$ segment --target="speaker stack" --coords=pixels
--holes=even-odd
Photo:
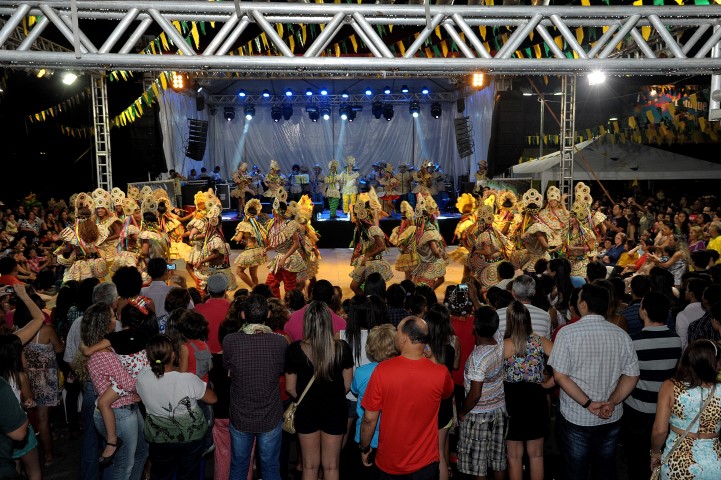
[[[474,151],[474,144],[472,138],[472,125],[469,117],[459,117],[454,120],[455,125],[456,143],[458,152],[460,157],[463,158],[471,156]]]
[[[188,144],[186,150],[186,157],[198,161],[202,161],[206,147],[208,128],[208,122],[206,121],[194,119],[188,119],[188,127],[189,131]]]

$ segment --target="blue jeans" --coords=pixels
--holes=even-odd
[[[200,475],[200,471],[201,455],[203,451],[204,443],[204,438],[195,441],[182,443],[150,443],[149,447],[151,463],[151,479],[156,480],[197,480]]]
[[[584,479],[589,478],[589,471],[593,472],[592,478],[603,480],[615,480],[617,476],[615,458],[616,443],[621,427],[621,421],[598,426],[579,426],[569,422],[560,414],[557,418],[557,431],[564,467],[564,478],[568,480]]]
[[[281,480],[279,461],[282,435],[281,422],[270,432],[259,433],[239,432],[230,422],[229,427],[231,439],[231,461],[230,476],[231,480],[241,480],[247,477],[253,441],[256,440],[256,447],[259,453],[262,476],[263,480]]]
[[[94,426],[93,417],[95,409],[96,396],[91,382],[87,381],[84,386],[81,412],[83,428],[83,432],[81,441],[80,464],[80,480],[98,480],[99,476],[99,467],[98,460],[100,453],[99,447],[100,443],[98,432]]]
[[[144,422],[136,403],[129,407],[112,409],[115,417],[117,436],[123,440],[123,445],[118,450],[112,464],[104,469],[103,480],[141,480],[145,462],[148,456],[148,445],[144,438],[143,428]],[[94,422],[99,433],[105,438],[107,437],[106,431],[100,411],[96,409],[94,413]]]

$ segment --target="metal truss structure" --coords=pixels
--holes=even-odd
[[[96,186],[110,192],[113,186],[112,181],[112,171],[110,137],[110,130],[107,95],[107,84],[104,76],[98,75],[91,75],[91,89],[93,104],[94,146],[96,170]]]
[[[224,2],[153,0],[138,1],[42,0],[14,1],[0,0],[0,17],[7,20],[0,33],[0,65],[12,67],[58,67],[96,70],[100,69],[205,71],[258,73],[262,72],[280,75],[418,75],[457,75],[483,70],[497,74],[548,74],[579,73],[599,69],[611,74],[652,74],[667,73],[704,74],[721,73],[721,59],[711,56],[711,50],[721,39],[721,11],[717,6],[650,7],[620,6],[581,7],[567,6],[501,6],[308,4],[304,3]],[[229,55],[236,42],[251,24],[257,24],[277,55],[263,56]],[[200,52],[188,44],[173,25],[174,21],[217,22],[220,26],[210,43]],[[373,56],[325,56],[325,51],[344,25],[349,25]],[[150,55],[133,52],[136,43],[151,26],[164,32],[183,55]],[[305,44],[303,55],[295,55],[289,45],[278,33],[279,25],[323,25],[322,32]],[[418,53],[438,27],[457,45],[461,56],[452,58],[426,58]],[[404,53],[393,53],[376,28],[390,25],[416,28],[416,39]],[[64,37],[73,52],[33,51],[32,46],[45,29],[52,25]],[[513,53],[532,36],[537,34],[549,49],[551,58],[515,58]],[[36,15],[39,19],[23,43],[12,49],[8,39],[26,15]],[[478,35],[479,27],[507,27],[511,33],[502,40],[498,49],[491,49]],[[582,47],[574,33],[576,27],[604,27],[605,31],[591,46]],[[115,28],[108,28],[98,46],[91,39],[90,24],[99,19],[116,21]],[[661,59],[639,30],[649,26],[652,34],[659,37],[666,56]],[[628,37],[638,48],[640,55],[616,55],[617,47],[626,46]],[[674,31],[694,31],[683,43]],[[565,50],[555,42],[560,34]]]
[[[566,207],[571,210],[573,196],[573,172],[575,141],[576,83],[576,77],[568,75],[562,78],[562,87],[561,124],[560,140],[561,144],[560,173],[559,186],[562,194],[566,194]]]
[[[301,106],[309,104],[324,104],[335,106],[346,104],[367,104],[377,101],[393,104],[407,104],[412,101],[417,101],[421,103],[430,103],[435,102],[444,103],[455,102],[460,96],[460,92],[449,92],[445,93],[436,93],[422,94],[418,93],[398,94],[381,94],[373,95],[351,94],[344,96],[340,94],[316,95],[305,95],[301,93],[289,96],[272,95],[266,98],[258,94],[249,94],[244,97],[236,95],[208,95],[204,103],[211,105],[235,105],[268,103],[273,104],[289,104]]]

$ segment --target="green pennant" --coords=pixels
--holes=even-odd
[[[709,0],[694,0],[695,5],[710,5],[710,4]]]
[[[571,51],[566,51],[565,54],[566,57],[570,59],[573,59],[574,57]]]
[[[441,58],[442,56],[442,54],[438,46],[437,45],[433,45],[432,48],[434,55],[437,58]]]
[[[258,52],[260,53],[261,51],[261,42],[259,37],[256,37],[254,40],[255,45]]]
[[[348,54],[348,50],[347,45],[345,40],[344,39],[341,43],[341,50],[342,50],[344,54]]]
[[[294,34],[296,41],[299,45],[304,46],[302,38],[302,31],[300,30],[296,30]]]
[[[396,46],[397,45],[393,44],[389,46],[390,51],[395,54],[396,52]]]
[[[451,46],[450,51],[453,52],[457,52],[460,50],[455,42],[456,41],[451,41]]]
[[[584,38],[587,34],[589,42],[590,41],[594,41],[597,39],[597,35],[598,27],[592,27],[587,29],[583,32],[585,33]]]
[[[308,27],[308,29],[312,37],[315,37],[316,35],[316,24],[309,24]]]
[[[550,48],[544,41],[543,45],[545,53],[545,57],[549,57]]]
[[[527,58],[532,58],[532,52],[530,47],[524,50]]]
[[[200,23],[199,21],[199,26],[200,30],[203,35],[206,35],[205,25],[205,21],[201,21]]]
[[[189,28],[188,22],[186,21],[182,21],[181,24],[182,29],[182,33],[185,34],[188,32]]]

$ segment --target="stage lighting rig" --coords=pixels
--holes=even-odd
[[[347,120],[349,116],[350,110],[348,104],[344,104],[340,107],[339,112],[340,118],[343,120]]]
[[[383,114],[383,103],[379,101],[375,101],[372,105],[372,113],[376,119],[380,119]]]
[[[426,86],[422,87],[421,93],[424,95],[428,95],[429,94],[429,90]]]
[[[292,104],[288,103],[285,103],[281,108],[282,114],[285,121],[289,121],[293,114],[293,109]]]
[[[255,109],[253,105],[249,104],[244,106],[244,112],[246,120],[250,120],[254,117],[255,113]]]
[[[178,72],[172,72],[171,77],[171,87],[175,92],[180,92],[186,89],[188,85],[188,80],[185,74]],[[69,83],[67,81],[68,73],[66,73],[63,78],[63,83],[71,84],[74,79]]]
[[[329,120],[331,111],[329,106],[322,106],[320,110],[320,114],[323,118],[325,120]]]
[[[386,121],[391,121],[394,115],[394,109],[392,104],[385,104],[383,108],[383,117],[384,117]]]
[[[311,110],[313,111],[308,111],[308,113],[309,117],[312,122],[317,122],[319,119],[319,112],[316,110]]]
[[[271,116],[272,120],[276,123],[278,123],[282,117],[281,108],[279,105],[273,105],[271,108]]]
[[[409,107],[409,111],[411,115],[415,118],[419,117],[420,111],[420,107],[419,102],[415,101],[411,101]]]
[[[431,115],[436,119],[440,118],[442,114],[442,107],[440,103],[436,102],[431,105]]]
[[[246,97],[247,93],[244,89],[241,89],[238,94],[239,97],[244,98]]]
[[[229,122],[231,122],[235,117],[235,111],[234,107],[229,106],[225,106],[227,107],[224,107],[224,118]]]

